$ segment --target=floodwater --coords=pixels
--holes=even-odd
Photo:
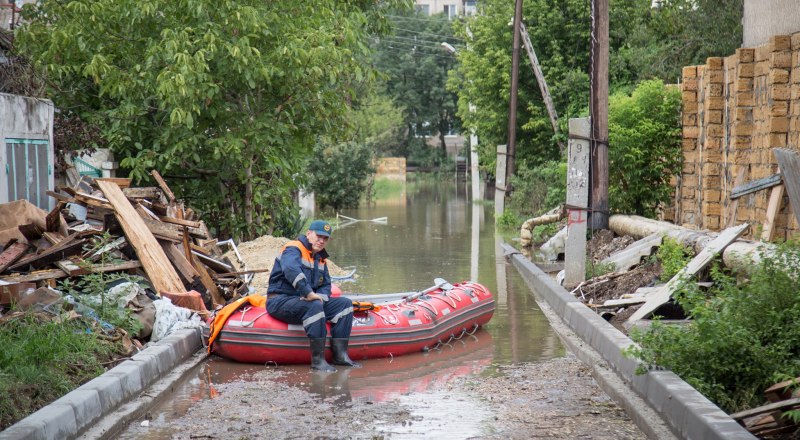
[[[307,366],[270,366],[239,364],[214,356],[200,365],[187,381],[179,386],[170,398],[149,412],[146,430],[136,421],[118,438],[155,439],[170,438],[181,428],[171,427],[170,421],[181,418],[195,402],[218,397],[217,385],[249,380],[252,374],[264,369],[279,369],[285,372],[280,380],[311,393],[321,401],[396,402],[409,410],[414,424],[387,422],[379,428],[391,438],[418,438],[422,436],[465,438],[482,434],[483,421],[491,417],[473,398],[458,395],[444,386],[453,379],[464,376],[501,374],[502,366],[550,359],[564,355],[565,350],[519,274],[504,258],[494,231],[493,205],[471,202],[467,183],[410,176],[408,182],[385,185],[371,205],[340,212],[345,216],[359,221],[341,219],[328,246],[331,257],[341,268],[356,268],[356,280],[339,283],[345,293],[384,293],[421,290],[434,285],[434,278],[443,278],[452,283],[470,280],[484,284],[495,294],[496,308],[493,318],[484,329],[435,350],[389,359],[364,360],[362,369],[343,369],[328,375],[311,374]]]

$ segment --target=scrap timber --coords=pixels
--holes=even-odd
[[[4,229],[2,237],[12,237],[0,241],[0,285],[8,294],[0,296],[0,308],[19,300],[19,292],[32,285],[55,287],[59,280],[103,272],[116,272],[142,276],[150,283],[156,295],[177,294],[193,291],[199,292],[209,308],[224,304],[248,290],[243,276],[235,273],[234,265],[223,254],[205,224],[193,211],[176,198],[164,179],[154,170],[153,175],[159,187],[131,187],[129,179],[84,177],[74,185],[46,192],[57,201],[50,212],[41,210],[23,201],[13,202],[15,209],[0,209],[0,225],[13,224],[11,231]]]

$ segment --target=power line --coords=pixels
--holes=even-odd
[[[422,44],[418,44],[401,41],[387,41],[386,43],[390,45],[394,44],[395,45],[403,45],[409,47],[418,48],[422,48],[441,51],[446,50],[440,46],[430,46]]]
[[[417,21],[429,23],[439,21],[441,21],[437,18],[432,17],[434,16],[427,16],[427,18],[421,18],[406,16],[393,15],[389,14],[384,14],[385,16],[393,19]]]
[[[444,39],[452,39],[461,41],[465,41],[464,39],[453,36],[438,34],[429,32],[419,31],[397,27],[393,29],[402,31],[416,34],[427,35],[436,37]]]
[[[394,35],[390,35],[385,37],[380,38],[379,41],[394,40],[398,40],[413,41],[411,42],[426,44],[426,43],[435,45],[440,46],[443,41],[438,41],[419,39],[415,38],[403,37]],[[458,45],[459,48],[463,46]]]

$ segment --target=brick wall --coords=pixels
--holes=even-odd
[[[685,67],[682,72],[682,133],[684,162],[681,174],[675,181],[675,203],[670,213],[676,223],[690,228],[716,230],[735,224],[747,222],[754,226],[749,234],[758,237],[765,219],[770,189],[761,190],[733,201],[729,199],[732,187],[778,173],[777,164],[771,148],[800,149],[800,32],[790,36],[773,36],[767,44],[754,48],[739,48],[735,54],[725,58],[708,58],[704,65]],[[785,195],[776,219],[774,239],[786,239],[799,230],[797,221],[791,213],[788,199]]]
[[[379,159],[376,165],[376,174],[377,176],[394,180],[406,180],[406,158],[402,157],[387,157]]]

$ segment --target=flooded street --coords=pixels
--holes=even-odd
[[[127,439],[206,438],[455,438],[640,438],[644,437],[607,396],[598,389],[586,367],[566,352],[517,271],[505,261],[495,235],[491,204],[471,204],[465,185],[409,178],[408,184],[393,183],[373,205],[340,213],[359,222],[340,222],[327,249],[338,266],[356,268],[356,280],[339,284],[345,293],[383,293],[421,290],[432,286],[434,278],[443,278],[453,283],[470,280],[485,284],[496,297],[496,311],[486,328],[428,352],[392,358],[365,360],[361,369],[338,368],[337,373],[312,373],[307,365],[285,366],[239,364],[214,356],[199,365],[189,379],[177,387],[172,395],[117,437]],[[369,221],[386,217],[386,223]]]

